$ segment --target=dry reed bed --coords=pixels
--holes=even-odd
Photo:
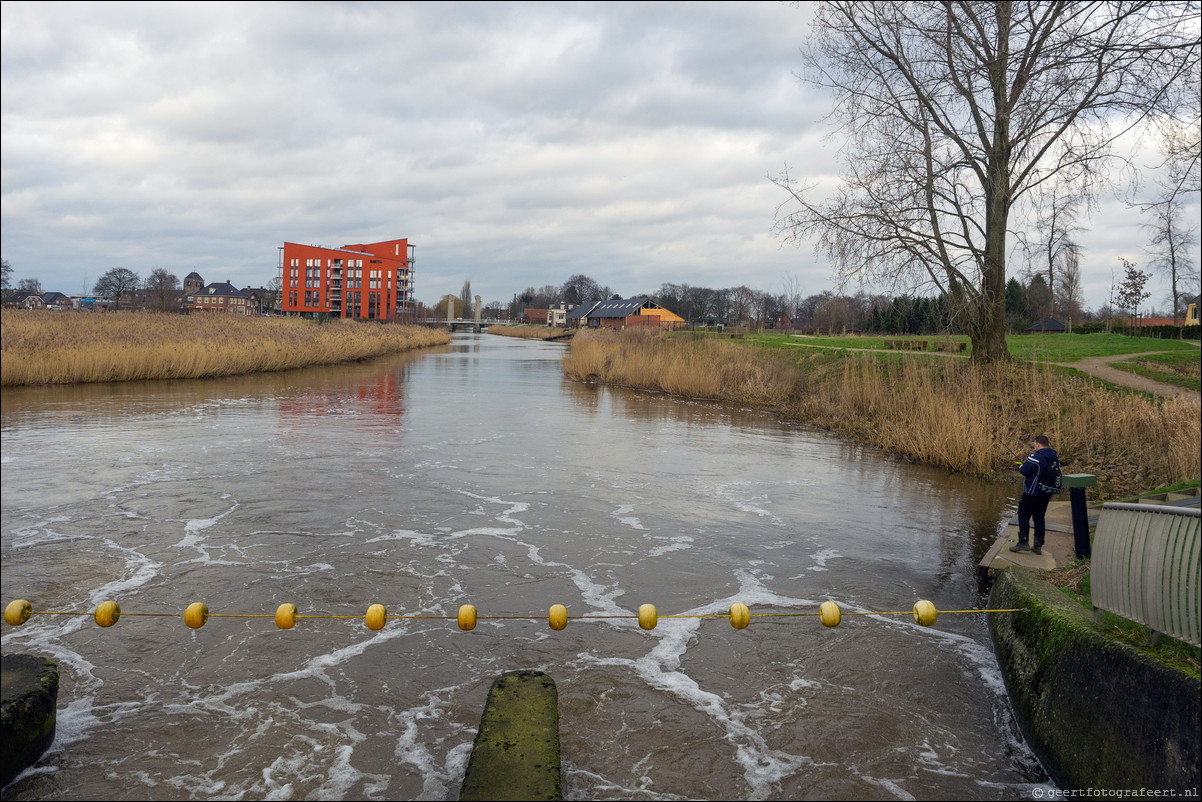
[[[159,379],[201,378],[273,371],[364,359],[449,342],[449,334],[421,327],[334,320],[323,323],[293,318],[256,318],[225,315],[200,315],[188,316],[139,313],[92,314],[6,310],[0,318],[0,382],[3,386]]]
[[[649,332],[591,332],[575,337],[563,366],[570,378],[648,389],[689,397],[758,405],[874,444],[906,457],[981,476],[1012,470],[1014,462],[1026,456],[1032,436],[1046,433],[1060,453],[1066,472],[1097,473],[1104,491],[1114,492],[1196,479],[1202,454],[1202,407],[1185,399],[1151,400],[1138,394],[1110,391],[1092,381],[1028,362],[977,368],[962,360],[884,357],[868,354],[816,353],[810,356],[763,351],[724,341],[671,339]]]

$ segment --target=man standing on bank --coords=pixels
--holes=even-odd
[[[1035,437],[1032,444],[1036,450],[1021,464],[1019,469],[1024,478],[1022,496],[1020,500],[1017,513],[1019,530],[1017,544],[1009,548],[1011,552],[1031,551],[1035,554],[1041,554],[1045,538],[1045,513],[1053,494],[1043,492],[1040,488],[1040,476],[1046,474],[1051,465],[1058,464],[1058,456],[1056,451],[1050,448],[1049,441],[1045,435]],[[1028,545],[1029,524],[1033,518],[1034,524],[1034,547]]]

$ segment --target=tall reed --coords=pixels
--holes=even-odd
[[[111,313],[99,314],[6,310],[0,317],[0,382],[3,386],[175,378],[201,378],[280,370],[363,359],[449,342],[448,333],[420,327],[333,320],[324,323],[294,318],[258,318],[211,314],[186,316],[144,313]]]
[[[762,351],[727,341],[670,339],[653,332],[589,332],[576,337],[563,365],[567,377],[660,391],[688,397],[755,404],[860,439],[917,460],[976,475],[987,475],[1010,469],[1027,454],[1032,437],[1046,433],[1060,453],[1066,472],[1097,473],[1105,489],[1166,484],[1197,478],[1202,451],[1202,410],[1197,402],[1152,400],[1138,394],[1112,391],[1091,380],[1036,363],[1009,363],[980,369],[962,360],[816,351],[800,357]]]

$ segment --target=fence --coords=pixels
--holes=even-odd
[[[1104,506],[1095,535],[1091,573],[1091,595],[1094,608],[1110,612],[1149,627],[1155,633],[1167,634],[1196,646],[1200,645],[1200,568],[1202,558],[1202,510],[1164,505],[1108,503]]]

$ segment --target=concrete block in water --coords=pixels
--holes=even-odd
[[[504,674],[495,680],[488,697],[460,793],[459,800],[562,800],[557,689],[553,680],[541,671],[517,671]]]
[[[53,661],[27,654],[4,654],[0,660],[0,685],[2,689],[2,703],[0,707],[0,729],[3,745],[0,761],[0,786],[8,785],[21,771],[36,763],[53,741],[55,733],[59,674],[57,666]]]

